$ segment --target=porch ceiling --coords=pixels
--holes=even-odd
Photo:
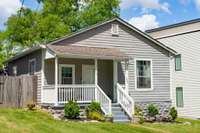
[[[128,60],[129,58],[125,53],[116,48],[103,48],[91,47],[77,46],[73,46],[67,45],[69,46],[63,45],[47,45],[47,49],[48,48],[56,54],[56,55],[61,56],[81,58],[90,58],[107,59],[125,60]]]

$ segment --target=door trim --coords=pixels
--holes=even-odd
[[[62,78],[61,79],[62,74],[61,76],[61,71],[62,69],[60,68],[64,67],[68,67],[72,68],[72,84],[75,84],[75,64],[59,64],[59,84],[62,84],[61,80]]]
[[[83,71],[84,66],[93,66],[95,70],[95,65],[90,64],[92,65],[88,64],[82,64],[82,79],[81,83],[84,84],[83,81],[83,74],[84,76]],[[95,74],[94,77],[95,79]]]

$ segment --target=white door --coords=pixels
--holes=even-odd
[[[82,65],[82,84],[94,84],[95,82],[95,69],[94,65]]]

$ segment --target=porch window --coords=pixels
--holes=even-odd
[[[140,90],[145,89],[152,89],[152,75],[151,77],[152,73],[151,75],[152,61],[150,60],[136,60],[136,89]]]
[[[60,83],[63,84],[73,84],[74,82],[74,66],[72,65],[61,65],[60,68]]]

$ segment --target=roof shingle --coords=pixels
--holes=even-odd
[[[107,48],[91,47],[80,46],[62,45],[47,45],[48,48],[53,51],[56,55],[61,56],[75,56],[88,57],[92,58],[109,59],[116,59],[125,60],[130,58],[123,52],[116,48]]]

